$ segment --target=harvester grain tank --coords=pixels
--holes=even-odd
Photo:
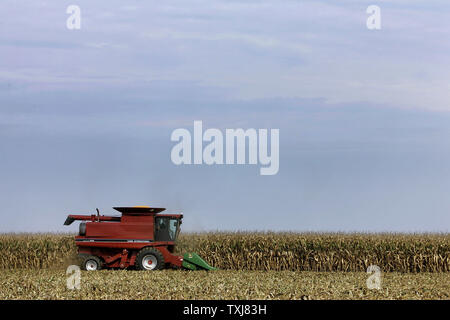
[[[216,270],[195,253],[187,253],[182,256],[174,255],[175,248],[183,216],[182,214],[159,214],[166,208],[141,207],[114,207],[122,216],[110,216],[100,215],[97,208],[97,215],[69,215],[64,224],[69,225],[76,220],[80,220],[79,233],[75,238],[79,256],[82,262],[81,267],[85,270],[93,271],[103,268],[119,268],[124,269],[133,266],[141,270],[157,270],[172,267],[177,267],[192,270]]]

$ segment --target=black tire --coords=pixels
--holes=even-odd
[[[88,255],[84,256],[81,264],[81,268],[84,270],[89,271],[94,271],[101,270],[102,268],[102,261],[99,257],[91,255]]]
[[[165,264],[164,258],[162,254],[158,249],[154,248],[142,248],[137,255],[136,260],[136,266],[138,270],[143,270],[147,271],[152,270],[160,270],[164,268]],[[156,261],[152,260],[156,257]],[[148,262],[151,261],[151,263]]]

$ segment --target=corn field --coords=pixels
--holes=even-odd
[[[212,265],[220,269],[258,271],[337,271],[350,272],[365,271],[369,265],[377,265],[385,272],[450,272],[450,234],[369,234],[311,233],[271,233],[252,232],[218,233],[192,233],[182,234],[178,242],[177,251],[181,254],[185,252],[196,252]],[[64,234],[0,234],[0,269],[47,269],[64,267],[76,260],[76,249],[72,235]]]

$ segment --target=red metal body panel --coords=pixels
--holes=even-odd
[[[85,238],[94,238],[117,239],[154,239],[154,226],[153,221],[131,222],[125,222],[121,221],[120,223],[108,222],[90,222],[86,223],[86,233]]]
[[[115,268],[124,268],[135,265],[136,257],[139,251],[146,247],[154,247],[162,253],[165,263],[169,265],[181,267],[182,262],[182,258],[173,254],[175,246],[175,241],[155,241],[155,217],[166,217],[179,219],[183,218],[181,214],[160,214],[154,213],[165,210],[162,208],[141,208],[126,207],[116,209],[122,213],[122,217],[91,215],[69,215],[65,224],[69,224],[76,220],[86,221],[84,235],[79,235],[74,238],[80,254],[94,255],[100,257],[106,267]]]

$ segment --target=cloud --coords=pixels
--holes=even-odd
[[[450,79],[446,66],[450,64],[450,43],[441,40],[450,34],[450,23],[438,6],[425,1],[405,2],[382,2],[382,31],[369,31],[365,26],[367,1],[342,1],[338,4],[330,1],[202,1],[146,2],[133,1],[124,6],[120,1],[104,2],[79,1],[82,11],[83,27],[79,32],[65,30],[66,15],[64,5],[47,3],[39,16],[33,14],[44,2],[12,5],[7,2],[0,6],[5,18],[2,25],[5,32],[0,37],[2,48],[0,63],[0,81],[12,82],[15,87],[39,90],[68,90],[75,82],[77,91],[85,84],[86,90],[92,85],[128,84],[151,80],[199,83],[212,88],[227,88],[230,99],[291,98],[319,98],[332,103],[353,103],[357,102],[441,111],[450,111],[449,85]]]

